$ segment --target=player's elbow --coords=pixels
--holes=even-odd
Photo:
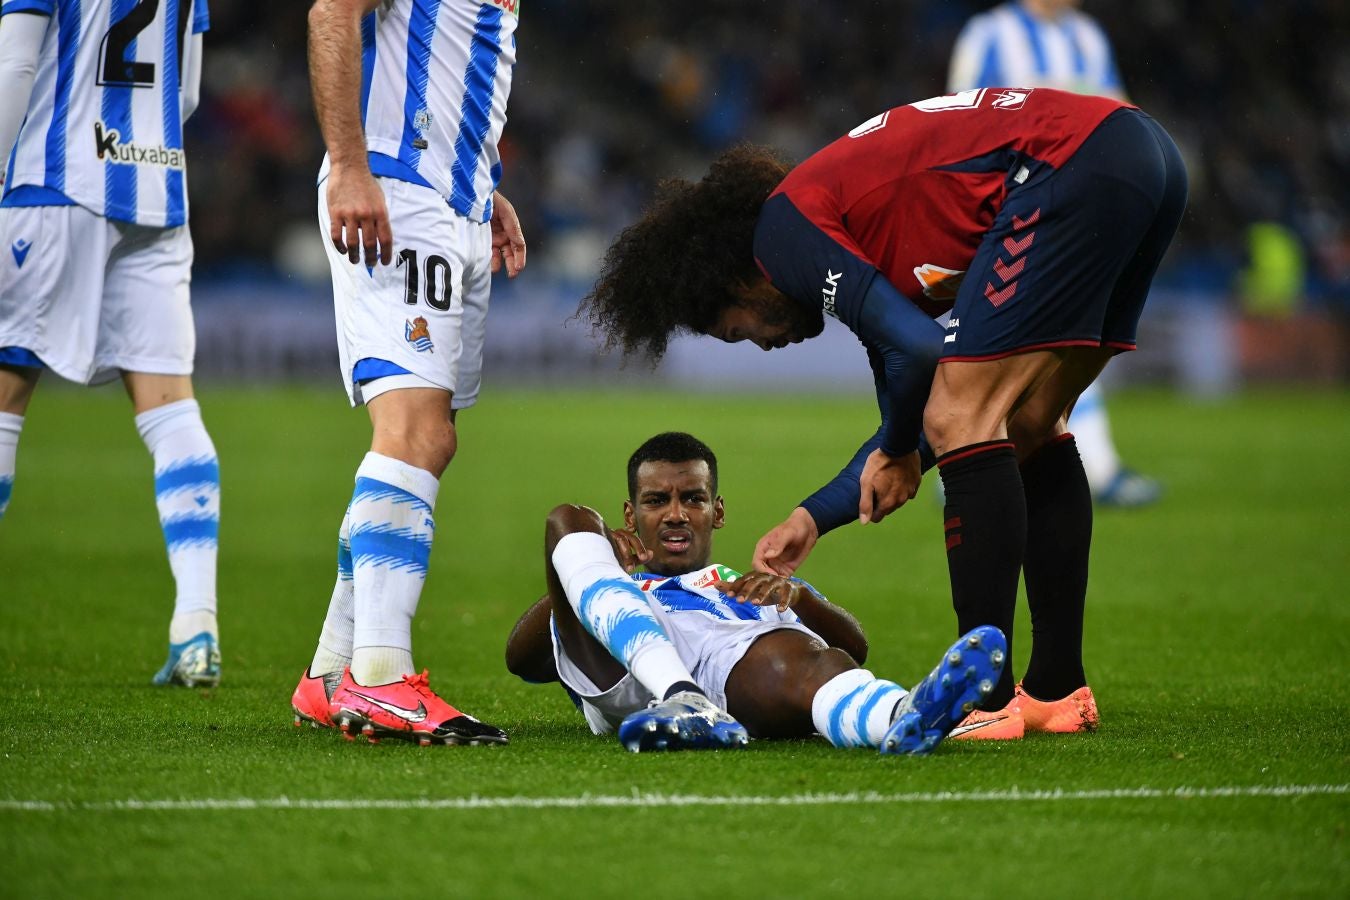
[[[937,367],[943,348],[943,332],[939,330],[932,333],[932,338],[914,342],[913,346],[909,347],[907,354],[910,365],[920,372],[931,374]]]
[[[546,638],[529,633],[518,624],[507,641],[504,657],[507,670],[513,675],[529,683],[545,683],[557,680],[556,667],[553,660],[551,647],[546,645]]]
[[[508,672],[517,677],[526,680],[531,680],[527,675],[531,671],[530,664],[530,655],[524,646],[524,642],[517,639],[517,635],[513,633],[507,642],[505,649],[505,662]]]
[[[527,683],[536,684],[550,683],[559,680],[556,667],[551,654],[546,656],[535,652],[530,647],[522,647],[512,642],[508,642],[505,657],[506,665],[509,672]]]

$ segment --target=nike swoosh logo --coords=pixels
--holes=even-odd
[[[375,698],[356,691],[348,690],[351,694],[369,702],[390,713],[410,723],[419,723],[427,719],[427,712],[424,703],[419,702],[417,709],[408,709],[384,702]]]
[[[23,239],[14,242],[11,248],[12,253],[18,267],[22,267],[32,246],[31,242]]]
[[[1003,716],[1001,717],[984,720],[956,728],[950,732],[949,737],[953,737],[968,733],[989,726],[1002,723],[1007,720],[1010,716]]]

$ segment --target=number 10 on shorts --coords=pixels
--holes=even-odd
[[[423,265],[419,265],[419,253],[413,249],[404,249],[399,252],[396,266],[404,270],[405,284],[405,304],[416,305],[421,298],[432,308],[439,311],[449,311],[454,294],[450,288],[452,273],[451,265],[444,257],[434,254],[427,256]],[[425,284],[425,294],[421,291]]]

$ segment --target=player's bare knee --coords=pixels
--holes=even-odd
[[[413,464],[425,469],[439,478],[452,460],[457,450],[457,434],[454,425],[447,420],[420,423],[406,433],[405,440],[415,458]]]
[[[968,418],[967,411],[955,402],[947,402],[931,398],[924,410],[923,421],[924,434],[936,453],[941,454],[958,448],[979,439],[971,437],[973,422]]]
[[[1024,415],[1020,411],[1008,425],[1008,437],[1014,443],[1019,460],[1025,459],[1052,439],[1064,431],[1062,416],[1046,416]]]
[[[588,507],[576,504],[561,504],[551,509],[546,521],[546,542],[550,552],[562,538],[569,534],[587,532],[605,534],[605,524],[599,513]]]

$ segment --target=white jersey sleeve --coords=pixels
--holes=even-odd
[[[519,0],[388,0],[374,13],[369,14],[362,22],[362,119],[369,151],[395,161],[400,171],[384,172],[427,184],[441,193],[454,210],[475,221],[487,221],[491,215],[491,196],[502,176],[498,145],[506,120],[506,109],[515,60]]]
[[[156,227],[176,227],[187,223],[186,158],[183,145],[181,76],[195,47],[190,37],[210,28],[206,0],[6,0],[0,7],[0,14],[27,12],[50,16],[27,114],[8,163],[4,204],[27,205],[73,202],[109,219]]]
[[[47,16],[17,14],[0,17],[0,83],[6,87],[0,91],[0,158],[8,158],[26,114],[36,74],[37,62],[48,24]]]

